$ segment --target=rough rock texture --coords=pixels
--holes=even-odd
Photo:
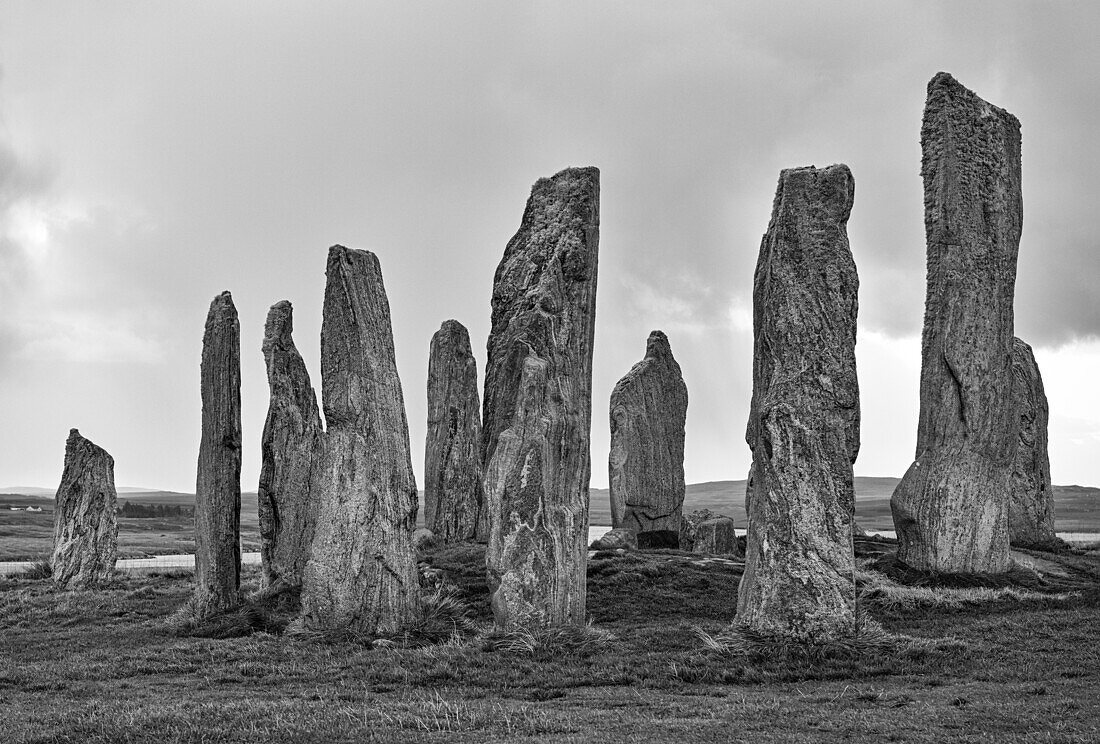
[[[377,258],[372,252],[333,246],[328,255],[321,346],[323,408],[327,424],[324,451],[314,482],[319,496],[319,510],[311,557],[303,576],[301,627],[316,629],[348,629],[367,634],[394,632],[417,620],[420,609],[415,553],[410,540],[417,513],[417,491],[411,465],[408,429],[401,386],[396,369],[389,307]]]
[[[614,387],[610,400],[610,429],[609,478],[612,525],[636,531],[639,548],[662,547],[677,548],[685,486],[683,461],[687,397],[687,389],[665,334],[657,330],[650,332],[644,357]]]
[[[428,416],[425,455],[424,509],[426,526],[444,543],[467,540],[487,541],[488,535],[487,511],[483,507],[480,401],[478,393],[476,365],[466,328],[456,320],[447,320],[433,336],[430,347],[427,393]]]
[[[212,300],[206,321],[201,362],[202,419],[195,502],[196,586],[191,611],[202,617],[232,608],[239,603],[240,569],[240,478],[241,460],[240,333],[237,312],[229,292],[223,292]]]
[[[590,167],[568,169],[534,184],[518,231],[508,244],[495,274],[485,387],[483,426],[486,501],[489,507],[490,536],[486,559],[495,622],[507,629],[584,624],[590,466],[591,378],[599,236],[599,170]]]
[[[300,585],[302,572],[309,558],[317,514],[317,500],[312,488],[313,469],[321,456],[323,444],[323,430],[316,398],[305,364],[293,341],[293,319],[291,302],[281,301],[270,307],[262,346],[270,390],[270,402],[261,442],[262,463],[258,491],[259,520],[263,569],[263,588],[268,589]]]
[[[858,279],[845,228],[854,201],[854,180],[846,165],[835,165],[822,169],[811,167],[782,170],[768,230],[763,239],[754,280],[754,336],[753,391],[746,437],[754,456],[746,497],[748,523],[745,572],[739,588],[737,619],[758,633],[802,641],[826,642],[856,634],[853,540],[854,498],[852,464],[858,454],[860,413],[855,357]]]
[[[695,531],[695,537],[693,545],[693,552],[717,555],[732,556],[739,556],[741,552],[737,538],[734,520],[724,516],[720,516],[705,520],[698,524]]]
[[[625,528],[614,528],[592,543],[589,547],[594,550],[636,549],[639,547],[636,533],[629,529]]]
[[[893,493],[891,505],[899,543],[897,558],[914,568],[941,573],[999,573],[1009,569],[1008,495],[1020,423],[1012,397],[1013,298],[1022,215],[1019,122],[1013,115],[982,100],[944,72],[930,80],[921,133],[927,251],[927,288],[922,345],[922,364],[916,458]]]
[[[55,497],[54,549],[51,564],[53,581],[62,586],[91,587],[111,580],[116,565],[118,528],[116,518],[117,495],[114,483],[114,460],[107,452],[85,438],[75,428],[70,430],[66,444],[63,476]]]
[[[410,539],[415,550],[420,551],[425,551],[437,547],[440,543],[435,534],[428,528],[420,527],[413,530]]]
[[[1012,362],[1014,400],[1020,423],[1018,445],[1014,462],[1009,507],[1010,544],[1019,547],[1036,547],[1047,546],[1057,541],[1054,524],[1055,516],[1048,452],[1048,427],[1049,409],[1041,376],[1031,347],[1018,338],[1014,338]]]
[[[706,520],[727,515],[718,514],[708,509],[699,509],[682,516],[678,538],[679,549],[689,551],[693,550],[699,524]]]

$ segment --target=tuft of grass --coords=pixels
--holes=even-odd
[[[40,580],[52,578],[52,567],[48,559],[42,559],[37,561],[27,568],[20,574],[21,578],[32,580]]]
[[[183,637],[221,639],[239,638],[249,636],[255,633],[277,633],[282,631],[285,626],[285,622],[261,603],[254,603],[247,600],[237,607],[227,611],[204,616],[197,614],[193,601],[189,599],[177,612],[168,619],[167,626],[176,636]]]
[[[548,658],[563,656],[582,658],[614,648],[617,642],[616,636],[609,631],[597,627],[590,621],[581,627],[567,626],[506,631],[493,630],[483,634],[480,643],[482,650],[521,654],[539,658]]]

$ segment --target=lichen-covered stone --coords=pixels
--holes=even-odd
[[[209,309],[204,332],[201,367],[202,428],[197,473],[195,505],[196,585],[191,607],[193,614],[201,618],[230,609],[239,603],[240,571],[240,479],[241,459],[240,334],[238,316],[230,292],[223,292],[214,298]]]
[[[753,391],[746,437],[754,457],[746,498],[748,523],[745,571],[738,592],[737,620],[757,633],[801,641],[827,642],[856,634],[853,541],[854,498],[852,465],[858,452],[860,412],[855,357],[858,279],[845,228],[854,201],[854,180],[846,165],[835,165],[822,169],[811,167],[782,170],[768,230],[763,239],[754,280],[754,336]]]
[[[411,541],[417,510],[417,491],[411,465],[408,429],[401,386],[396,369],[389,307],[377,258],[372,252],[333,246],[328,253],[321,345],[323,407],[327,424],[323,454],[314,481],[320,503],[311,556],[304,573],[298,627],[320,630],[348,630],[368,634],[396,632],[418,619],[420,610],[416,557]]]
[[[709,519],[726,515],[719,514],[707,509],[699,509],[687,514],[682,515],[678,537],[679,548],[686,551],[693,551],[698,525]]]
[[[692,552],[706,554],[738,557],[741,553],[740,546],[737,538],[734,519],[723,516],[718,516],[703,521],[696,525]]]
[[[1048,452],[1048,430],[1049,408],[1040,372],[1031,347],[1018,338],[1014,338],[1012,362],[1014,400],[1020,423],[1018,445],[1014,461],[1009,507],[1010,543],[1017,547],[1047,547],[1058,542],[1055,530],[1055,513]]]
[[[495,274],[484,400],[483,437],[486,500],[489,507],[490,536],[486,559],[495,621],[500,628],[514,629],[584,624],[590,464],[591,378],[599,236],[599,170],[591,167],[568,169],[534,184],[519,230],[509,242]]]
[[[118,527],[116,517],[117,496],[114,481],[114,460],[107,452],[84,437],[75,428],[70,430],[66,443],[63,476],[55,497],[54,524],[54,548],[51,563],[53,580],[61,586],[92,587],[112,580],[116,562]]]
[[[687,389],[665,333],[655,329],[649,336],[645,356],[614,386],[610,401],[610,425],[609,484],[612,524],[636,532],[639,548],[662,547],[677,548],[685,486],[683,461],[687,400]]]
[[[606,533],[590,545],[590,549],[595,550],[621,550],[636,549],[639,547],[636,533],[629,529],[625,528],[614,528]]]
[[[917,569],[944,573],[1000,573],[1009,569],[1008,497],[1020,422],[1012,396],[1013,297],[1022,218],[1019,121],[1013,115],[984,101],[944,72],[930,80],[921,133],[927,251],[927,288],[922,345],[922,363],[916,457],[892,495],[891,507],[899,544],[897,559]]]
[[[262,346],[270,391],[270,402],[261,442],[262,463],[258,491],[258,510],[263,570],[263,588],[273,590],[283,586],[300,586],[303,570],[309,558],[317,514],[317,499],[312,487],[313,471],[322,454],[323,430],[315,394],[304,362],[293,341],[293,310],[290,302],[283,300],[269,309]]]
[[[428,416],[425,455],[424,505],[426,526],[444,543],[476,539],[483,542],[488,539],[488,522],[483,495],[481,449],[481,424],[476,365],[466,328],[456,320],[447,320],[433,336],[430,347],[427,393]]]

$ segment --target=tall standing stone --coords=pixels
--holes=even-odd
[[[894,491],[891,503],[899,544],[897,559],[914,568],[943,573],[999,573],[1009,569],[1008,497],[1020,421],[1012,398],[1013,297],[1022,218],[1019,121],[1009,113],[983,100],[942,71],[929,82],[921,134],[927,252],[927,290],[923,333],[919,419],[915,460]]]
[[[226,291],[215,297],[211,303],[206,321],[201,362],[202,419],[195,502],[196,586],[191,610],[201,618],[231,608],[239,603],[240,569],[240,479],[241,459],[240,334],[238,316],[230,293]]]
[[[271,307],[268,314],[262,346],[270,390],[270,402],[261,442],[262,463],[258,489],[258,509],[264,589],[299,585],[310,551],[316,523],[317,501],[312,485],[314,467],[320,458],[323,445],[323,430],[315,394],[304,362],[293,341],[293,310],[290,301],[281,301]]]
[[[327,424],[324,451],[315,481],[319,499],[319,511],[311,558],[304,571],[300,624],[313,629],[345,629],[367,634],[396,632],[419,618],[420,606],[415,554],[410,540],[417,513],[417,490],[411,465],[408,429],[401,386],[396,367],[389,306],[377,257],[369,251],[333,246],[328,252],[321,346],[323,408]]]
[[[487,541],[488,532],[482,480],[480,399],[478,394],[476,365],[466,328],[456,320],[447,320],[433,336],[430,347],[427,389],[427,430],[425,454],[424,506],[426,527],[444,543],[467,540]]]
[[[684,465],[684,446],[687,403],[687,389],[665,333],[655,329],[648,337],[645,356],[614,386],[610,401],[610,430],[609,477],[612,526],[636,531],[638,547],[679,547],[679,533],[685,490]]]
[[[590,466],[591,378],[599,236],[599,170],[588,167],[567,169],[534,183],[519,230],[508,244],[495,274],[485,387],[483,426],[483,456],[490,529],[487,564],[494,616],[498,627],[512,629],[584,624]]]
[[[768,230],[762,242],[754,280],[754,336],[753,391],[746,438],[754,456],[747,494],[748,527],[745,571],[739,587],[737,613],[740,622],[758,633],[800,641],[827,642],[856,634],[852,525],[854,517],[853,464],[860,446],[860,409],[855,357],[858,279],[845,228],[854,201],[854,180],[847,166],[841,164],[819,169],[810,167],[782,170]]]
[[[51,563],[53,580],[59,585],[90,587],[110,581],[116,565],[118,527],[116,517],[117,496],[114,481],[114,460],[107,452],[85,438],[75,428],[70,430],[66,444],[63,476],[55,498],[54,549]]]
[[[1054,524],[1055,514],[1048,451],[1048,426],[1049,410],[1042,379],[1031,347],[1018,338],[1013,338],[1012,364],[1014,400],[1020,424],[1017,450],[1014,461],[1009,508],[1010,543],[1019,547],[1038,547],[1049,546],[1057,541]]]

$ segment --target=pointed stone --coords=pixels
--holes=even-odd
[[[389,306],[377,257],[369,251],[333,246],[328,253],[321,345],[322,397],[327,428],[323,456],[314,481],[320,501],[311,557],[304,572],[299,625],[313,629],[345,629],[367,634],[396,632],[419,618],[420,606],[415,553],[411,541],[417,513],[417,491],[411,465],[408,429],[401,386],[396,368]]]
[[[1048,547],[1058,542],[1055,530],[1055,513],[1048,452],[1048,429],[1049,409],[1042,378],[1031,347],[1018,338],[1013,338],[1012,366],[1015,404],[1020,422],[1018,445],[1014,462],[1009,510],[1010,543],[1014,547]]]
[[[929,84],[921,135],[928,273],[922,346],[922,364],[916,458],[893,493],[891,504],[898,541],[898,559],[913,568],[940,573],[1001,573],[1009,569],[1008,497],[1020,422],[1012,397],[1013,296],[1022,219],[1019,121],[1011,114],[984,101],[946,73],[938,73]]]
[[[293,310],[290,301],[281,301],[271,307],[267,317],[262,348],[266,364],[270,393],[269,407],[261,442],[262,463],[258,489],[258,509],[264,589],[300,585],[304,567],[309,558],[317,514],[317,500],[312,487],[313,471],[321,456],[323,441],[323,430],[315,394],[304,362],[293,341]]]
[[[240,569],[240,480],[241,458],[240,336],[238,316],[230,292],[224,292],[214,298],[210,306],[204,333],[201,368],[202,423],[195,499],[196,587],[192,605],[192,612],[199,618],[230,609],[239,603]]]
[[[609,484],[612,525],[635,531],[639,548],[678,548],[680,526],[685,490],[684,467],[684,446],[687,403],[687,389],[665,333],[655,329],[649,336],[645,356],[614,387],[610,401],[610,423]]]
[[[481,442],[482,435],[476,365],[466,328],[456,320],[447,320],[433,336],[430,347],[427,393],[428,416],[425,453],[424,492],[425,524],[442,543],[470,540],[488,541],[487,511],[483,505]]]
[[[53,580],[61,586],[92,587],[112,580],[116,562],[118,527],[116,517],[117,496],[114,481],[114,460],[107,452],[85,438],[75,428],[70,430],[66,444],[63,476],[55,497],[54,549],[51,563]]]
[[[854,517],[853,464],[859,449],[860,406],[855,360],[858,278],[845,230],[854,199],[854,180],[846,165],[835,165],[822,169],[811,167],[782,170],[770,224],[762,242],[754,280],[754,332],[753,391],[746,437],[753,454],[746,504],[748,519],[746,567],[738,592],[737,620],[760,634],[801,641],[828,642],[856,634],[852,524]]]
[[[534,184],[518,231],[508,244],[495,274],[485,387],[483,426],[483,457],[490,526],[487,567],[496,626],[509,629],[584,625],[590,464],[591,380],[599,233],[599,170],[590,167],[568,169]]]

